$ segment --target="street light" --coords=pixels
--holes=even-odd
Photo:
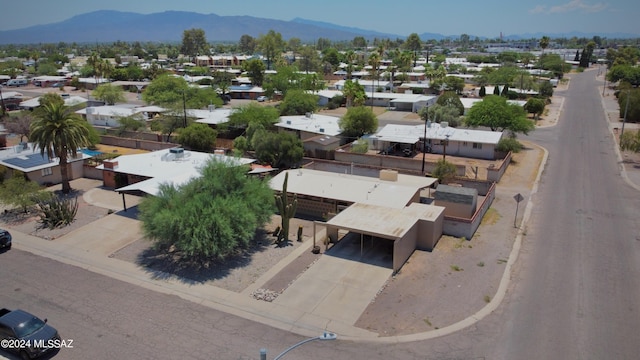
[[[306,339],[295,344],[285,350],[274,358],[274,360],[278,360],[282,358],[286,354],[296,348],[306,343],[317,340],[323,340],[321,341],[330,340],[336,340],[337,336],[335,333],[325,332],[319,336]],[[263,348],[264,349],[260,349],[260,360],[266,360],[267,351]]]

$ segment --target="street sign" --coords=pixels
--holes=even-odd
[[[514,228],[517,228],[517,221],[518,207],[520,202],[524,200],[524,197],[519,193],[517,193],[514,197],[515,201],[517,202],[516,207],[516,209],[514,221]]]

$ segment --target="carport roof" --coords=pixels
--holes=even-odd
[[[335,216],[327,222],[327,225],[364,234],[395,240],[403,237],[407,231],[411,229],[418,220],[431,221],[435,221],[443,213],[445,208],[440,206],[417,203],[412,203],[408,206],[400,209],[394,209],[384,206],[359,203],[355,203]]]

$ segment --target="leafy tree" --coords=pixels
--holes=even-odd
[[[19,207],[22,211],[26,213],[30,207],[36,204],[38,200],[50,194],[50,193],[44,190],[35,182],[28,180],[24,174],[20,172],[15,172],[11,178],[4,180],[0,186],[0,201],[4,204]]]
[[[624,65],[614,65],[608,73],[607,77],[610,82],[617,82],[619,81],[628,83],[635,87],[640,86],[640,67],[628,65],[624,64]]]
[[[464,106],[461,101],[458,95],[454,92],[451,91],[447,91],[440,95],[435,103],[442,106],[452,106],[457,109],[457,116],[464,114]]]
[[[543,36],[540,40],[539,44],[541,49],[542,49],[542,54],[544,54],[545,49],[549,46],[550,40],[551,39],[547,36]]]
[[[247,61],[243,65],[243,70],[246,71],[248,76],[251,80],[254,85],[258,86],[262,86],[265,72],[266,68],[262,60],[258,59],[252,59]]]
[[[257,229],[264,225],[273,213],[273,192],[269,187],[267,182],[258,178],[246,176],[246,166],[230,166],[227,162],[211,160],[201,169],[201,176],[193,179],[179,188],[165,184],[161,185],[157,196],[145,197],[139,206],[143,233],[155,242],[156,247],[163,249],[174,247],[178,255],[182,256],[182,260],[198,262],[214,259],[221,260],[229,257],[250,246]]]
[[[198,123],[193,123],[178,132],[177,141],[185,147],[196,151],[209,152],[214,147],[216,142],[217,132],[206,124]]]
[[[146,127],[145,121],[139,118],[131,116],[123,117],[118,119],[119,127],[120,132],[128,131],[137,131]]]
[[[459,109],[454,105],[443,105],[435,104],[435,105],[427,107],[422,108],[419,112],[420,117],[424,121],[430,120],[431,121],[437,123],[447,122],[451,127],[458,127],[460,124],[460,116]]]
[[[439,159],[434,169],[431,174],[431,176],[437,178],[440,183],[445,184],[450,182],[456,177],[457,169],[455,165],[443,159]]]
[[[479,92],[479,96],[482,98],[486,96],[486,89],[484,85],[483,84],[480,88]]]
[[[323,53],[323,61],[327,62],[331,64],[333,68],[337,68],[337,67],[340,63],[338,51],[334,48],[327,48]]]
[[[278,92],[285,96],[290,89],[302,89],[302,84],[303,74],[301,74],[296,66],[278,66],[276,74],[272,74],[266,77],[263,86],[267,95],[270,96]]]
[[[353,105],[358,106],[362,106],[366,100],[366,96],[365,91],[363,86],[357,82],[352,81],[347,79],[344,84],[344,88],[342,89],[342,93],[346,99],[346,107],[349,108]]]
[[[346,113],[339,121],[339,125],[343,136],[350,138],[360,138],[362,135],[374,133],[378,127],[378,119],[371,109],[372,108],[361,106],[348,108]]]
[[[540,84],[539,93],[540,95],[546,98],[549,98],[553,96],[553,86],[550,81],[544,81]]]
[[[301,58],[299,62],[299,66],[301,71],[308,73],[310,72],[314,72],[318,70],[320,66],[320,59],[317,51],[314,47],[310,46],[305,46],[300,50],[300,54]]]
[[[280,116],[295,115],[303,115],[309,112],[313,113],[317,110],[318,96],[313,94],[307,93],[301,90],[290,90],[280,105]]]
[[[218,106],[222,106],[222,101],[216,92],[211,88],[199,88],[189,87],[186,81],[182,78],[166,75],[162,75],[152,81],[142,95],[144,101],[148,103],[169,108],[175,113],[180,113],[183,115],[183,108],[196,109],[202,108],[212,104]]]
[[[256,39],[251,36],[247,34],[243,34],[240,39],[238,47],[238,49],[241,53],[248,54],[252,54],[255,52],[256,46]]]
[[[465,119],[466,125],[472,127],[484,126],[489,128],[493,131],[501,131],[508,130],[513,133],[522,133],[527,134],[534,129],[534,124],[526,118],[526,114],[523,108],[516,104],[512,104],[508,103],[506,98],[499,96],[487,96],[480,102],[474,103]]]
[[[416,65],[417,57],[417,52],[421,50],[422,48],[422,42],[418,34],[417,33],[413,33],[408,36],[408,37],[405,43],[405,48],[413,52],[413,67],[417,66]]]
[[[257,41],[259,50],[261,51],[266,58],[267,62],[267,69],[270,70],[274,59],[282,53],[284,48],[284,42],[281,34],[273,30],[269,30],[269,32],[265,35],[260,36]]]
[[[269,164],[274,167],[281,168],[290,168],[300,163],[304,155],[304,150],[302,142],[296,135],[288,132],[280,132],[276,133],[262,130],[255,134],[253,140],[256,158],[262,163]]]
[[[539,116],[544,112],[545,106],[545,101],[541,99],[535,98],[529,98],[524,106],[524,110],[531,114],[534,114],[534,120],[538,120]]]
[[[579,66],[585,68],[589,67],[595,46],[595,42],[591,41],[584,47],[580,60],[580,62]]]
[[[241,135],[241,136],[236,137],[233,141],[234,155],[238,157],[242,157],[249,149],[249,142],[246,137]]]
[[[506,136],[508,137],[503,137],[498,143],[496,147],[497,152],[498,151],[507,153],[508,152],[518,153],[519,152],[524,148],[522,144],[518,142],[516,138],[511,136]]]
[[[351,152],[363,154],[368,152],[369,146],[367,139],[360,138],[358,139],[352,143]]]
[[[606,55],[608,67],[614,67],[617,65],[636,65],[640,57],[640,51],[637,47],[627,46],[623,46],[622,48],[618,49],[611,48],[607,49],[607,53]],[[576,59],[577,62],[580,59]]]
[[[248,103],[250,104],[234,108],[234,109],[229,118],[229,122],[226,124],[231,127],[242,128],[247,128],[250,124],[255,123],[262,125],[263,129],[268,129],[278,122],[280,115],[278,109],[268,106],[263,106],[253,103]]]
[[[631,122],[640,122],[640,89],[636,88],[622,87],[618,94],[618,102],[619,108],[620,118],[624,118],[626,113],[626,121]],[[626,105],[628,100],[628,106]]]
[[[465,84],[463,79],[458,77],[452,76],[448,76],[444,78],[444,83],[446,90],[452,91],[456,93],[457,94],[461,94],[464,89]]]
[[[496,85],[494,86],[493,95],[499,96],[500,94],[500,90],[498,85]]]
[[[323,51],[328,48],[331,47],[331,40],[326,38],[321,37],[317,39],[316,43],[316,47],[319,51]]]
[[[540,67],[545,70],[551,71],[556,78],[562,78],[564,74],[564,60],[557,54],[546,54],[540,57]]]
[[[194,57],[200,54],[208,53],[208,45],[206,39],[204,30],[199,28],[194,28],[183,31],[181,51],[184,54]]]
[[[125,102],[126,100],[125,95],[124,97],[124,92],[121,87],[108,84],[102,84],[97,87],[93,92],[93,96],[98,99],[105,101],[109,105],[113,105],[118,102]]]
[[[35,120],[31,124],[30,133],[31,135],[30,140],[34,142],[39,148],[42,155],[46,152],[48,157],[52,159],[58,156],[61,175],[62,187],[63,194],[69,193],[71,189],[69,182],[68,169],[68,156],[74,156],[79,148],[90,146],[89,137],[89,132],[86,126],[86,122],[62,103],[58,102],[51,102],[43,105]]]
[[[357,49],[362,49],[366,47],[366,39],[362,36],[356,36],[352,41],[352,46]]]

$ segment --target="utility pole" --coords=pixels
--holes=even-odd
[[[630,90],[627,90],[627,97],[626,102],[624,115],[623,120],[620,137],[624,134],[624,132],[626,120],[628,109],[630,97]]]

